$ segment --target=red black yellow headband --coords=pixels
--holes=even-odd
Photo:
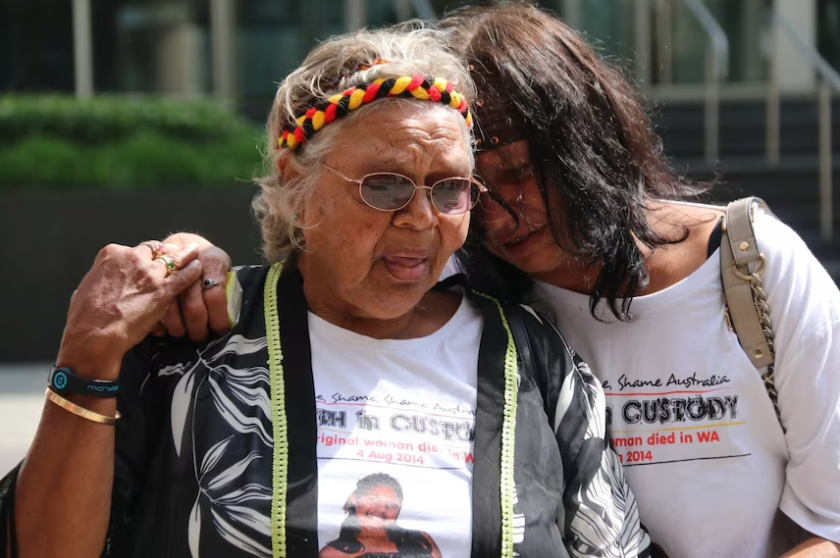
[[[468,127],[472,128],[472,116],[463,95],[454,90],[452,84],[443,79],[416,75],[396,78],[378,79],[371,83],[349,88],[341,93],[331,96],[327,100],[318,102],[296,118],[297,126],[285,126],[278,141],[280,149],[294,149],[302,144],[325,125],[375,100],[390,97],[401,97],[438,102],[453,107],[463,115]]]

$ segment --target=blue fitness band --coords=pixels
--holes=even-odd
[[[70,395],[77,394],[103,398],[109,398],[116,397],[119,390],[119,382],[115,380],[97,380],[85,378],[77,375],[69,367],[52,367],[49,374],[48,383],[51,390],[60,395]]]

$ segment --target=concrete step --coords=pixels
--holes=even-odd
[[[833,99],[831,112],[833,165],[836,189],[833,201],[835,240],[826,243],[819,234],[820,183],[818,154],[819,148],[819,112],[815,95],[807,98],[783,99],[780,105],[780,143],[781,163],[772,168],[766,162],[766,103],[764,99],[742,100],[723,100],[720,104],[720,162],[710,166],[704,159],[704,132],[705,108],[702,101],[672,102],[651,107],[652,118],[657,132],[662,138],[665,154],[670,157],[679,171],[694,179],[714,183],[710,198],[715,201],[727,201],[749,195],[762,197],[781,220],[798,232],[833,277],[840,285],[840,98]]]
[[[702,122],[705,111],[705,104],[701,99],[692,101],[672,101],[665,103],[654,103],[647,106],[655,121],[669,121],[678,125]],[[735,122],[743,124],[764,123],[766,116],[766,101],[762,99],[747,99],[743,100],[722,100],[719,107],[722,125]],[[811,118],[815,120],[818,114],[817,97],[792,100],[783,99],[780,105],[780,116],[782,125],[789,123]],[[835,124],[840,124],[840,98],[835,98],[832,103],[832,119]]]
[[[816,157],[785,158],[778,167],[770,167],[762,157],[728,159],[717,165],[710,165],[702,160],[682,160],[676,167],[695,180],[710,181],[716,183],[708,195],[712,201],[723,202],[750,195],[758,196],[764,199],[779,218],[793,228],[802,238],[825,267],[836,283],[840,286],[840,184],[833,200],[835,238],[831,241],[824,241],[820,235],[819,202],[819,176]],[[840,177],[840,157],[834,163],[834,173]]]
[[[766,105],[763,100],[729,101],[721,102],[719,125],[720,156],[753,156],[765,154],[766,145]],[[666,154],[678,158],[702,157],[704,150],[704,134],[705,108],[702,102],[671,102],[665,105],[652,107],[652,119],[657,133],[662,137]],[[780,140],[780,150],[783,155],[813,155],[819,152],[819,112],[815,98],[782,101],[780,116],[781,135]],[[832,102],[832,150],[840,156],[840,98]]]

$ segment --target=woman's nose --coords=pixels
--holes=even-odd
[[[417,186],[415,190],[414,195],[408,205],[397,212],[394,221],[394,225],[405,225],[420,229],[428,228],[434,225],[437,220],[437,214],[431,199],[431,188],[427,186]]]

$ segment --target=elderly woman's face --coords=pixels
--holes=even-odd
[[[323,303],[344,307],[355,317],[386,319],[397,318],[410,310],[437,281],[447,260],[465,241],[469,224],[469,214],[449,215],[439,213],[431,203],[429,190],[418,189],[410,203],[400,211],[388,212],[371,208],[361,199],[358,185],[322,168],[318,190],[302,215],[306,242],[307,282],[317,282],[319,292],[329,293]],[[383,172],[398,173],[410,178],[418,185],[431,185],[444,178],[471,176],[470,161],[463,133],[463,117],[452,108],[417,101],[416,105],[396,104],[384,106],[350,121],[342,131],[336,147],[324,160],[325,164],[352,179],[359,179],[370,173]]]

